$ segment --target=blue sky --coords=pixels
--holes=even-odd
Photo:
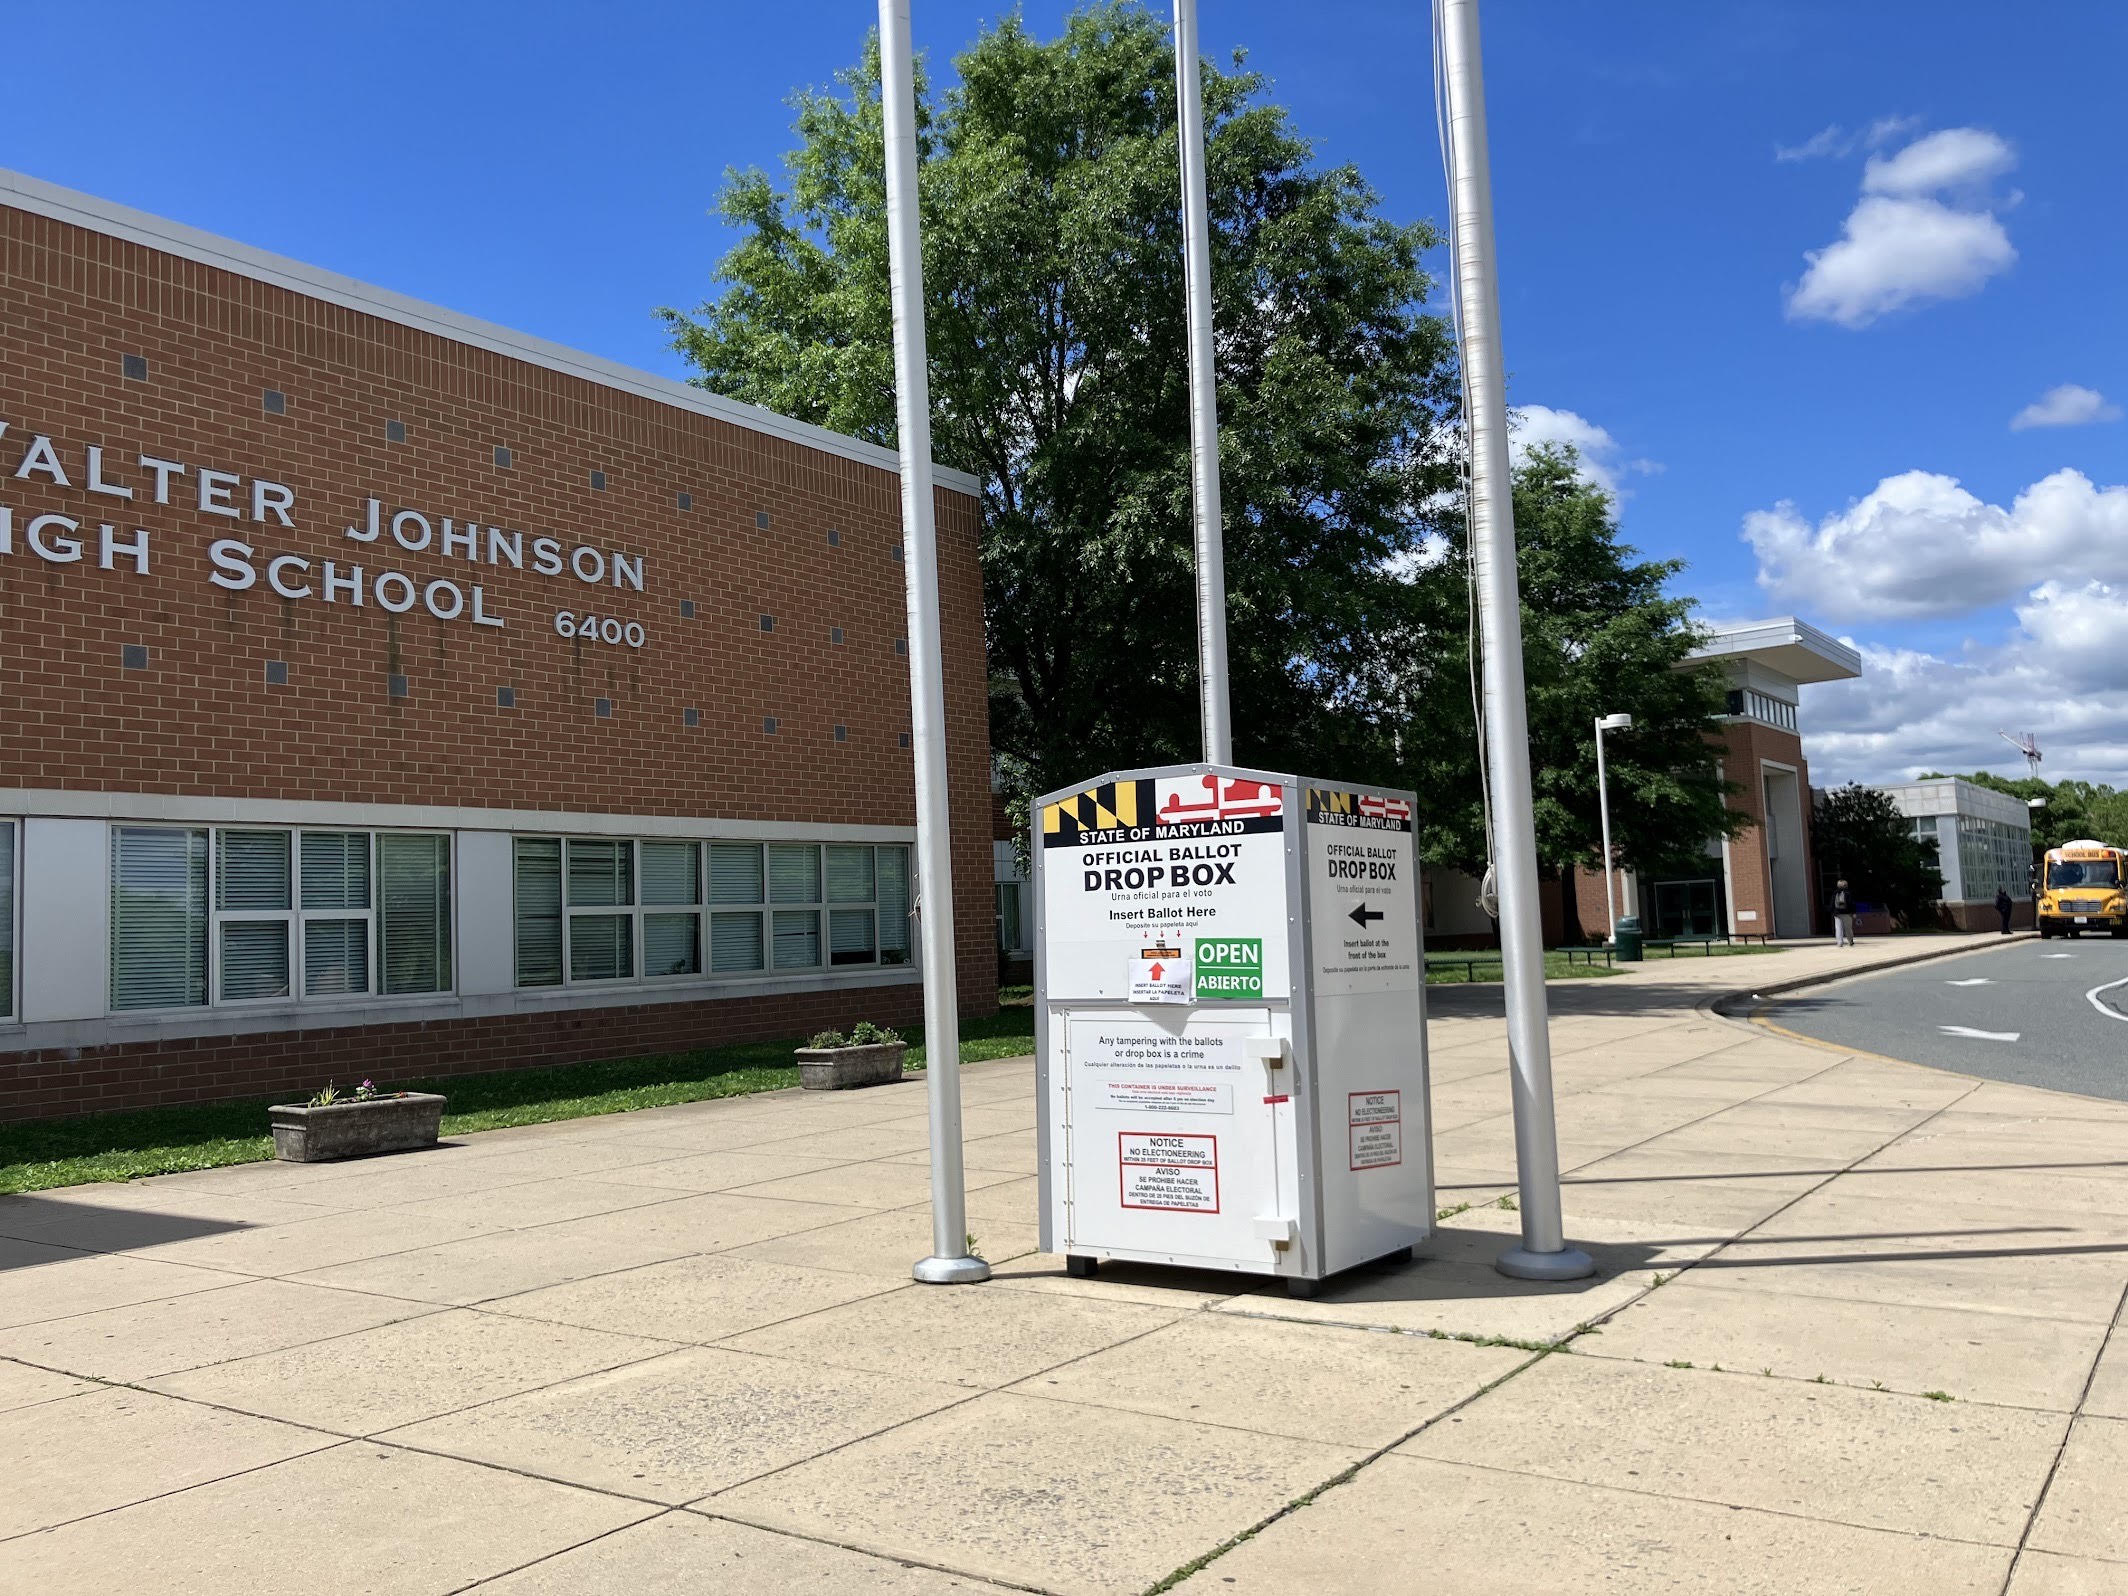
[[[1927,766],[2021,768],[1996,728],[2037,731],[2052,775],[2128,780],[2128,354],[2120,287],[2128,220],[2116,103],[2128,8],[2098,2],[2052,6],[2012,27],[1996,4],[1646,3],[1623,8],[1493,0],[1484,15],[1508,365],[1533,433],[1581,438],[1618,489],[1628,538],[1649,553],[1691,560],[1682,584],[1718,619],[1794,611],[1866,647],[1863,682],[1806,690],[1805,721],[1817,778],[1893,778]],[[702,299],[726,236],[708,213],[725,165],[773,164],[789,143],[787,94],[853,60],[876,9],[860,0],[768,7],[692,3],[161,5],[74,0],[10,18],[9,94],[0,98],[0,163],[655,371],[683,375],[649,312]],[[1243,47],[1326,159],[1359,164],[1394,217],[1443,216],[1423,5],[1203,3],[1200,29],[1209,53]],[[939,61],[966,43],[999,6],[916,0],[917,41]],[[1063,6],[1027,5],[1030,25],[1052,31]]]

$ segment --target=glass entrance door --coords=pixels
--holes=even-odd
[[[1685,936],[1713,936],[1721,933],[1718,879],[1660,882],[1654,887],[1656,935],[1665,938]]]

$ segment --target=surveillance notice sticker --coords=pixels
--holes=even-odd
[[[1220,1213],[1217,1142],[1213,1135],[1118,1132],[1120,1204],[1125,1209]]]
[[[1348,1111],[1350,1142],[1350,1170],[1355,1171],[1401,1165],[1401,1093],[1396,1090],[1348,1093]]]

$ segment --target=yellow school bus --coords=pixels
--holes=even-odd
[[[2104,930],[2119,938],[2128,932],[2128,851],[2093,840],[2076,840],[2045,853],[2036,909],[2042,937]]]

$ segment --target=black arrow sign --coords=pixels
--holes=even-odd
[[[1372,910],[1363,902],[1349,917],[1364,929],[1370,921],[1377,921],[1386,917],[1382,911]]]

